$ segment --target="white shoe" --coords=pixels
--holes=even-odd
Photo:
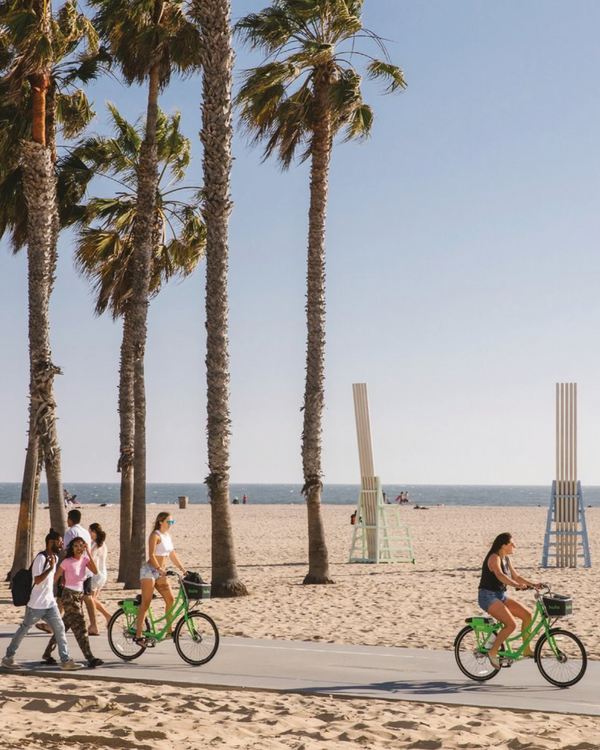
[[[8,669],[15,670],[23,670],[22,666],[17,663],[13,657],[4,656],[1,662],[2,666]]]
[[[76,662],[71,658],[66,661],[61,663],[61,670],[73,671],[78,670],[83,668],[83,665]]]

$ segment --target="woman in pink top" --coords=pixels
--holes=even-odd
[[[71,540],[67,548],[66,556],[60,564],[54,576],[55,584],[64,575],[64,587],[61,599],[64,607],[64,614],[63,619],[65,631],[72,629],[79,646],[87,660],[90,667],[102,665],[104,661],[94,656],[90,648],[88,634],[82,606],[84,591],[83,583],[88,569],[94,574],[99,571],[92,557],[87,544],[82,538],[78,537]],[[43,662],[50,664],[56,663],[52,655],[56,643],[54,635],[50,640],[42,657]]]

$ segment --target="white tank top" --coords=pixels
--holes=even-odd
[[[159,531],[155,529],[155,533],[160,537],[160,542],[156,545],[155,550],[155,556],[163,556],[167,555],[174,550],[174,546],[171,538],[168,533],[163,534]]]

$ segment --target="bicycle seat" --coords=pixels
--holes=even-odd
[[[488,624],[492,624],[495,622],[493,618],[489,617],[477,616],[473,616],[475,617],[469,617],[464,620],[468,624],[472,623],[476,621],[478,622],[482,622]]]

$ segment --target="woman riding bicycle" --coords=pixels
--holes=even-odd
[[[498,660],[497,654],[501,644],[517,629],[516,616],[522,621],[522,631],[526,630],[532,619],[532,613],[515,599],[509,598],[506,592],[509,585],[517,589],[527,586],[532,586],[538,589],[542,587],[542,583],[533,583],[516,572],[508,555],[513,553],[516,546],[510,533],[506,532],[498,535],[492,545],[483,562],[479,590],[479,606],[486,611],[503,625],[488,653],[488,657],[493,667],[497,669],[501,666]],[[524,652],[523,656],[534,656],[530,649]]]
[[[149,551],[149,558],[142,566],[140,572],[142,600],[138,612],[136,625],[137,629],[135,642],[144,647],[147,645],[142,633],[145,617],[152,600],[152,596],[155,588],[165,601],[165,606],[167,611],[173,606],[174,598],[169,582],[166,576],[166,564],[169,559],[179,568],[184,576],[187,572],[179,560],[174,550],[174,545],[170,535],[169,530],[175,522],[169,512],[160,512],[157,517],[148,541]]]

